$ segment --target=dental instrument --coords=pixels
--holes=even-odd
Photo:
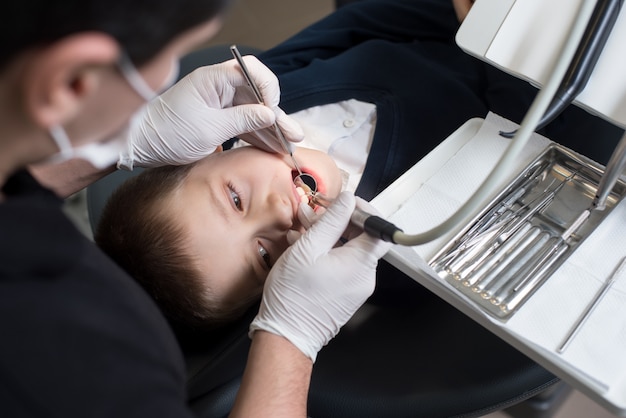
[[[557,352],[561,354],[565,351],[573,339],[578,333],[593,311],[609,290],[623,269],[626,264],[626,257],[624,257],[600,289],[582,314],[570,330],[559,347],[557,348]]]
[[[474,282],[472,289],[474,292],[482,294],[486,287],[490,285],[492,281],[500,277],[509,266],[510,262],[518,256],[532,242],[540,235],[540,228],[536,227],[531,227],[530,223],[526,223],[524,228],[517,231],[511,238],[506,240],[504,245],[494,252],[488,263],[477,270],[475,276],[478,280]]]
[[[456,238],[432,260],[431,264],[439,276],[474,301],[490,314],[505,320],[523,304],[544,282],[563,259],[565,254],[572,251],[599,220],[599,215],[593,213],[589,206],[589,195],[595,192],[594,181],[601,178],[600,166],[593,170],[579,162],[570,159],[572,155],[562,154],[555,146],[553,151],[547,151],[528,167],[492,204],[468,229]],[[612,206],[616,203],[612,200],[607,202],[607,207]],[[576,213],[576,207],[586,208],[581,212]],[[593,224],[588,225],[589,218]]]
[[[544,274],[565,252],[569,247],[568,240],[574,234],[587,218],[584,216],[579,216],[566,231],[559,236],[550,238],[534,261],[527,266],[516,279],[507,284],[498,294],[492,297],[492,303],[499,306],[504,313],[512,312],[520,303],[525,298],[540,285],[545,277]]]
[[[518,242],[516,237],[520,228],[530,228],[530,219],[550,204],[566,183],[572,179],[575,174],[573,172],[553,189],[549,190],[552,183],[546,187],[543,194],[536,197],[531,201],[513,212],[504,212],[511,214],[495,223],[492,227],[468,240],[461,240],[459,247],[464,245],[471,248],[466,255],[462,249],[455,258],[444,262],[438,261],[439,266],[460,279],[464,279],[464,284],[468,286],[474,285],[479,278],[483,279],[482,275],[488,271],[493,263],[505,264],[496,256],[506,251]],[[508,201],[509,197],[518,196],[518,191],[523,189],[526,194],[526,188],[536,176],[527,180],[517,189],[512,191],[504,201]],[[485,265],[483,261],[489,257],[491,261]],[[509,201],[507,205],[512,206],[516,201]],[[480,274],[474,274],[477,267]],[[491,210],[487,215],[491,217]],[[475,278],[467,279],[471,275]]]
[[[551,252],[549,258],[537,264],[540,268],[533,275],[529,275],[530,280],[517,292],[511,292],[511,294],[498,305],[497,304],[503,315],[507,315],[515,311],[515,309],[519,307],[524,300],[542,284],[546,277],[547,272],[551,269],[554,264],[569,248],[567,244],[560,244],[552,254]]]
[[[609,195],[626,166],[626,132],[620,140],[607,165],[604,174],[601,179],[594,199],[592,203],[592,208],[599,210],[604,210],[606,206],[606,201]]]
[[[483,244],[486,239],[491,239],[495,235],[501,233],[504,227],[508,225],[515,214],[519,213],[519,210],[512,212],[513,205],[519,201],[537,184],[541,181],[544,175],[543,171],[547,168],[546,163],[538,164],[524,176],[526,179],[522,185],[510,192],[496,205],[492,208],[462,236],[454,249],[441,257],[435,264],[440,267],[445,266],[445,268],[451,275],[456,269],[453,263],[463,262],[477,255],[476,253],[482,250],[481,246],[476,244]],[[483,253],[478,261],[480,262],[488,255]],[[459,280],[464,277],[458,276]]]
[[[461,250],[463,246],[471,246],[482,236],[484,232],[488,232],[492,230],[492,225],[502,225],[503,222],[507,221],[515,214],[510,211],[514,204],[525,196],[534,186],[540,182],[547,163],[542,164],[538,164],[535,168],[525,175],[526,181],[516,189],[511,192],[505,197],[495,206],[478,222],[465,234],[456,251]]]
[[[524,240],[518,244],[514,250],[498,263],[503,267],[490,272],[488,277],[494,277],[488,283],[480,282],[475,286],[478,291],[480,288],[480,294],[483,299],[488,299],[493,303],[498,300],[492,298],[504,287],[510,283],[515,276],[525,269],[533,260],[550,238],[550,232],[542,231],[540,227],[535,226]]]
[[[277,122],[274,122],[273,127],[285,153],[289,155],[298,174],[297,178],[300,178],[303,183],[314,192],[317,191],[317,182],[315,178],[307,173],[303,173],[294,156],[284,135]],[[247,67],[236,45],[231,45],[230,49],[233,56],[237,61],[247,82],[252,90],[259,104],[265,104],[259,89],[252,79]]]
[[[391,223],[378,216],[368,213],[357,207],[354,211],[351,217],[351,223],[360,228],[370,235],[388,242],[395,243],[394,238],[397,232],[401,230]],[[316,205],[326,208],[333,202],[333,200],[318,192],[309,193],[311,202]]]
[[[491,303],[498,305],[501,303],[503,295],[509,295],[510,288],[514,286],[515,278],[530,268],[537,254],[541,252],[550,238],[550,233],[546,231],[541,231],[520,253],[509,265],[504,273],[500,275],[493,281],[489,285],[484,287],[481,296],[486,299],[489,299]],[[539,230],[541,228],[535,227]]]

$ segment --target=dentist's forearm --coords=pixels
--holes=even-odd
[[[113,164],[109,168],[102,170],[96,169],[92,165],[85,161],[80,159],[73,159],[60,164],[53,165],[49,164],[33,165],[28,168],[32,176],[42,185],[52,190],[60,197],[65,198],[79,191],[108,174],[112,173],[116,169]]]
[[[256,331],[254,334],[246,368],[242,382],[230,417],[268,417],[275,418],[282,417],[291,418],[307,416],[307,400],[313,362],[285,338],[263,331]]]

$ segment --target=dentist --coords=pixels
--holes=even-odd
[[[175,78],[178,58],[219,31],[228,0],[180,0],[174,7],[170,1],[76,0],[53,1],[24,0],[6,5],[0,61],[0,324],[3,340],[0,347],[0,410],[3,416],[58,416],[191,417],[186,405],[184,361],[170,329],[152,300],[122,271],[76,230],[62,212],[62,199],[116,168],[191,162],[211,152],[225,140],[238,135],[259,147],[279,149],[274,139],[260,130],[277,121],[292,142],[301,139],[299,129],[277,108],[280,92],[275,75],[251,57],[247,62],[268,106],[257,105],[248,95],[245,81],[233,62],[201,68],[162,94]],[[308,387],[314,357],[373,291],[376,263],[390,245],[362,235],[340,248],[332,248],[346,227],[355,204],[354,196],[346,194],[277,262],[266,283],[262,305],[251,331],[252,344],[244,377],[232,416],[305,416]]]

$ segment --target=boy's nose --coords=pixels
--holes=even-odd
[[[293,225],[293,209],[291,201],[286,197],[282,196],[279,194],[274,193],[269,195],[268,195],[266,208],[263,216],[266,222],[269,226],[277,229],[283,231],[290,229]]]

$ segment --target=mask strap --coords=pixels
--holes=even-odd
[[[120,56],[117,62],[118,67],[123,76],[136,93],[147,102],[153,99],[157,94],[147,83],[133,64],[127,54],[123,51],[121,51]]]
[[[175,84],[179,76],[180,72],[180,63],[178,59],[173,59],[171,66],[170,72],[168,76],[164,82],[162,87],[158,91],[159,94],[163,92]]]
[[[66,132],[61,125],[54,125],[49,128],[49,133],[52,138],[59,149],[60,153],[63,155],[71,154],[73,149],[72,145]]]

